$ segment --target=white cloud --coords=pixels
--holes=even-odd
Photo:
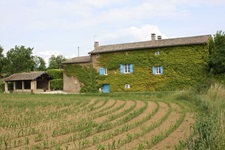
[[[50,55],[55,55],[56,56],[60,55],[60,52],[51,50],[45,50],[41,51],[43,50],[36,52],[34,48],[34,54],[35,56],[39,56],[43,58],[45,60],[46,64],[47,67],[49,64],[49,58],[52,56]]]
[[[208,15],[215,16],[224,14],[225,9],[221,9],[224,5],[224,0],[161,0],[159,1],[147,0],[76,0],[2,0],[0,3],[0,16],[1,20],[0,25],[0,32],[2,36],[0,36],[1,45],[7,50],[19,43],[33,47],[41,51],[34,53],[48,59],[53,54],[60,54],[70,56],[70,54],[78,55],[75,51],[77,46],[86,47],[81,50],[82,55],[86,55],[93,47],[93,38],[94,34],[99,35],[95,38],[102,44],[109,44],[140,41],[145,40],[150,40],[151,34],[153,32],[166,38],[166,36],[184,36],[192,34],[213,33],[216,29],[224,30],[224,21],[219,16],[208,21]],[[51,51],[45,51],[46,49]]]
[[[120,30],[114,31],[113,31],[104,35],[97,36],[97,39],[95,40],[99,40],[100,44],[115,44],[119,43],[136,42],[150,40],[151,40],[151,34],[154,33],[157,35],[161,35],[163,39],[164,38],[167,38],[159,29],[156,25],[144,25],[140,27],[132,26],[128,28],[118,29]]]
[[[127,0],[82,0],[81,4],[82,2],[85,6],[86,4],[89,5],[96,7],[104,7],[115,4],[124,4],[122,3],[129,1]]]

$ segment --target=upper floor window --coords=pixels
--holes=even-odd
[[[108,71],[107,68],[100,68],[100,72],[99,70],[100,74],[101,75],[108,75]]]
[[[121,64],[120,67],[120,73],[123,74],[129,73],[133,73],[133,64]]]
[[[163,74],[163,66],[155,67],[154,65],[152,68],[152,73],[155,74]]]

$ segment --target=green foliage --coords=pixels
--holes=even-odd
[[[81,93],[94,93],[98,92],[98,88],[96,84],[96,80],[98,76],[97,73],[97,72],[91,65],[87,66],[83,66],[74,64],[67,64],[64,68],[67,76],[71,76],[75,77],[82,83],[81,88]]]
[[[15,46],[15,48],[10,49],[7,53],[6,59],[5,60],[7,65],[4,65],[3,68],[3,72],[6,73],[10,75],[11,74],[22,72],[31,71],[34,64],[33,58],[32,54],[33,48],[27,48],[24,46]]]
[[[3,92],[5,89],[5,85],[1,80],[0,82],[0,92]]]
[[[3,52],[4,50],[0,44],[0,74],[1,76],[2,69],[4,62],[3,64],[4,58]]]
[[[215,82],[225,85],[225,73],[221,74],[213,75],[211,78],[211,80],[213,80]]]
[[[214,74],[218,74],[225,73],[225,33],[221,31],[218,31],[210,41],[209,46],[210,57],[209,62],[209,66],[210,72]]]
[[[63,70],[61,69],[48,69],[47,72],[48,76],[49,75],[54,79],[63,79]]]
[[[64,62],[66,60],[64,56],[60,55],[57,56],[53,55],[49,58],[49,65],[48,69],[57,69],[62,68],[62,62]]]
[[[158,48],[154,49],[129,51],[125,52],[113,53],[102,54],[98,59],[100,67],[108,68],[108,76],[100,76],[97,81],[99,85],[106,84],[110,84],[110,89],[112,92],[139,91],[150,91],[187,89],[195,85],[199,82],[203,81],[207,78],[208,60],[208,45],[195,45],[191,46],[181,46],[165,48]],[[130,74],[120,74],[120,64],[133,64],[134,68],[134,73]],[[164,73],[161,75],[152,75],[152,66],[164,66]],[[131,84],[131,89],[125,89],[124,86],[126,84]],[[160,52],[160,55],[155,55],[156,50]]]
[[[50,81],[50,88],[53,90],[62,90],[63,88],[63,79],[54,79]]]
[[[33,69],[31,70],[36,71],[45,71],[46,69],[46,64],[43,58],[42,58],[38,56],[34,56],[33,60],[34,62]]]
[[[47,74],[51,76],[51,77],[54,79],[50,81],[50,88],[53,90],[63,90],[63,70],[61,69],[48,69],[47,72]]]
[[[225,87],[220,84],[212,84],[208,89],[206,92],[200,92],[199,94],[199,90],[196,90],[179,92],[179,94],[176,94],[175,98],[178,100],[186,100],[194,103],[199,113],[198,116],[196,124],[193,129],[194,129],[194,135],[191,136],[190,140],[182,144],[187,146],[189,150],[210,149],[216,149],[220,150],[224,149],[225,143],[225,123],[224,118],[225,112],[224,107],[225,109],[225,103],[224,99],[225,95]],[[201,91],[205,91],[205,88],[204,90],[200,90]]]

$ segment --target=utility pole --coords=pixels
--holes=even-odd
[[[79,45],[78,47],[78,58],[79,56]]]

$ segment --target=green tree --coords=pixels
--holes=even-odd
[[[4,62],[4,57],[3,52],[4,50],[0,44],[0,76],[2,72],[2,68],[4,63],[3,60]]]
[[[218,31],[210,41],[209,44],[209,66],[210,72],[214,74],[218,74],[225,73],[225,33],[221,31]]]
[[[64,56],[60,55],[56,56],[55,55],[51,55],[51,57],[49,59],[49,65],[48,69],[57,69],[62,68],[62,62],[66,60]]]
[[[33,48],[27,48],[24,46],[14,46],[16,47],[11,49],[7,52],[6,57],[6,59],[5,60],[7,65],[4,65],[3,70],[3,72],[7,74],[8,75],[15,73],[31,71],[33,66],[34,66],[34,62],[32,52]]]
[[[34,65],[32,70],[35,71],[45,71],[46,69],[46,65],[45,61],[42,57],[36,56],[33,57]]]

